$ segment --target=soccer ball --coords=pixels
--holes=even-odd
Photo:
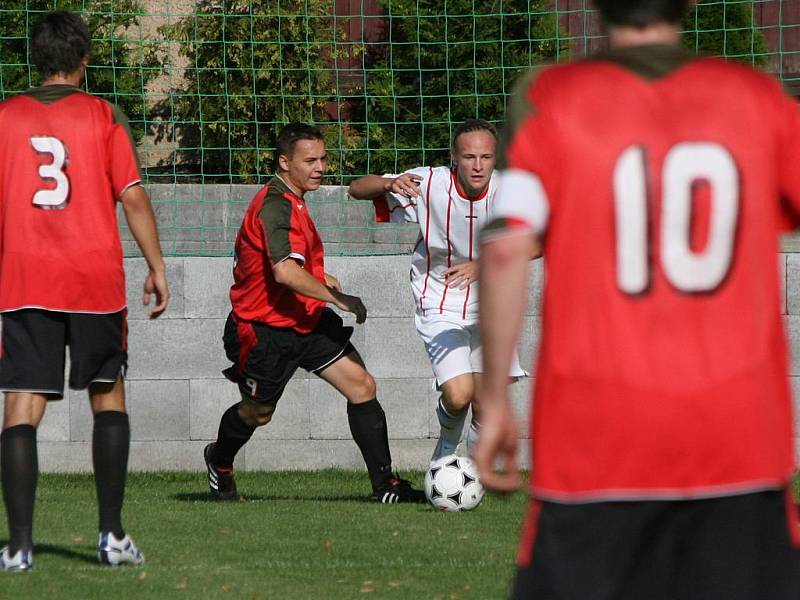
[[[472,460],[466,457],[454,455],[449,455],[436,460],[431,463],[425,477],[425,493],[428,500],[435,508],[445,511],[467,511],[475,509],[483,499],[484,489],[479,481],[476,467]]]

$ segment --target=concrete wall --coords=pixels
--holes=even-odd
[[[142,259],[126,259],[129,292],[130,366],[127,387],[132,430],[131,470],[202,469],[202,447],[215,437],[220,414],[237,399],[237,388],[219,374],[227,365],[220,337],[228,308],[227,292],[231,281],[230,258],[169,258],[167,262],[173,297],[169,310],[160,320],[150,321],[139,297],[146,269]],[[424,467],[435,443],[438,428],[434,413],[436,397],[427,358],[414,328],[412,303],[407,278],[408,256],[372,257],[335,257],[328,260],[328,270],[338,276],[345,288],[362,297],[370,312],[366,323],[357,327],[353,340],[378,382],[379,397],[387,414],[394,461],[399,468]],[[259,430],[240,455],[237,469],[312,469],[333,466],[362,468],[360,455],[348,432],[344,399],[318,378],[299,371],[279,404],[272,424]],[[43,471],[80,471],[90,469],[91,418],[86,393],[70,391],[64,401],[51,403],[39,432],[40,465]],[[800,254],[778,254],[777,259],[788,291],[783,309],[793,350],[791,373],[796,396],[800,393]],[[532,267],[532,303],[527,312],[521,348],[523,366],[532,365],[539,331],[538,302],[542,279],[541,264]],[[514,385],[514,400],[523,423],[523,436],[527,438],[527,395],[531,380]]]
[[[132,432],[131,470],[203,469],[202,447],[215,438],[220,416],[238,397],[237,387],[223,378],[220,371],[228,365],[220,339],[229,307],[227,295],[231,282],[231,258],[167,258],[172,298],[168,311],[159,319],[151,322],[141,302],[141,287],[147,270],[142,258],[126,258],[129,312],[129,366],[127,390]],[[378,396],[387,414],[393,458],[399,469],[425,466],[439,434],[434,409],[437,397],[427,357],[413,325],[413,302],[408,281],[409,256],[380,256],[372,257],[333,257],[328,260],[328,271],[336,275],[347,290],[362,297],[370,313],[365,324],[356,326],[353,341],[378,383]],[[344,398],[319,378],[300,370],[289,384],[270,426],[259,429],[237,459],[239,469],[313,469],[334,466],[364,468],[360,455],[349,434]],[[91,469],[91,417],[86,393],[70,391],[62,402],[51,402],[39,431],[40,468],[44,471],[81,471]],[[538,327],[535,304],[525,318],[522,358],[524,365],[531,364]],[[515,385],[515,401],[522,415],[526,414],[528,382]],[[533,285],[541,286],[541,266],[535,266]]]
[[[127,258],[130,357],[127,389],[132,431],[131,470],[179,469],[203,469],[202,448],[215,437],[220,415],[239,398],[236,386],[224,380],[220,371],[228,366],[220,340],[229,308],[228,293],[232,278],[230,257],[168,257],[167,272],[173,297],[168,311],[159,319],[151,322],[141,304],[141,287],[147,270],[142,258]],[[386,410],[394,462],[401,469],[425,467],[439,432],[434,412],[437,397],[428,360],[414,327],[412,298],[408,281],[409,255],[388,256],[328,257],[327,270],[338,277],[348,292],[361,296],[370,313],[365,324],[356,327],[353,340],[378,384],[378,396]],[[363,469],[360,455],[348,431],[344,399],[318,378],[298,371],[279,404],[272,424],[258,431],[237,458],[239,469],[312,469],[335,466]],[[91,417],[86,393],[70,391],[64,401],[51,403],[39,431],[40,466],[43,471],[83,471],[91,469]],[[782,305],[792,347],[791,377],[796,396],[800,394],[800,244],[789,238],[776,258],[786,290]],[[539,336],[539,299],[543,276],[541,262],[532,264],[531,297],[520,346],[523,368],[532,365]],[[523,423],[522,436],[527,438],[527,398],[532,380],[513,385],[513,398]],[[220,230],[230,230],[240,217],[241,207],[220,218]],[[158,212],[162,227],[178,213],[165,209]],[[335,243],[335,223],[330,220],[326,243]],[[310,206],[324,226],[326,211]],[[527,441],[520,444],[526,465]],[[373,235],[369,244],[381,244],[380,237]],[[337,209],[335,219],[341,219],[345,211]]]

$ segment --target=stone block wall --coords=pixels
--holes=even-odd
[[[203,469],[202,447],[215,437],[221,413],[238,399],[237,387],[223,378],[221,370],[229,366],[220,341],[229,306],[232,259],[225,257],[188,257],[166,259],[172,299],[166,314],[151,321],[140,297],[147,266],[141,258],[126,258],[129,312],[129,368],[126,388],[132,431],[131,470]],[[379,398],[387,415],[395,466],[402,469],[424,467],[434,447],[439,430],[434,411],[437,399],[428,359],[414,326],[413,301],[408,280],[409,256],[376,256],[372,257],[332,257],[327,260],[327,270],[338,277],[346,291],[361,296],[370,313],[364,325],[355,325],[349,314],[342,317],[356,328],[353,340],[377,382]],[[238,458],[238,469],[312,469],[328,467],[364,468],[348,429],[345,399],[321,379],[300,370],[289,384],[270,425],[259,429]],[[51,402],[39,431],[40,464],[43,471],[83,471],[91,468],[91,415],[86,392],[69,391],[63,401]],[[538,307],[534,301],[525,320],[521,355],[524,366],[532,364],[533,348],[538,337]],[[514,398],[522,417],[527,414],[527,396],[530,380],[514,385]],[[541,265],[532,267],[534,288],[541,286]]]
[[[172,298],[168,311],[159,320],[151,321],[141,302],[141,291],[147,268],[142,258],[127,258],[130,363],[126,387],[132,431],[130,466],[133,470],[203,470],[202,448],[215,437],[221,413],[238,399],[237,387],[224,379],[220,371],[228,366],[220,340],[229,307],[228,292],[233,278],[231,257],[168,257],[167,270]],[[394,462],[401,469],[425,467],[436,441],[438,426],[434,412],[437,397],[426,353],[414,327],[414,307],[408,280],[409,254],[378,256],[334,256],[327,258],[327,270],[338,277],[347,292],[361,296],[370,313],[365,324],[355,326],[354,342],[378,384],[378,396],[386,410]],[[258,430],[238,458],[237,469],[314,469],[326,467],[364,468],[357,448],[349,436],[344,399],[321,380],[300,370],[288,386],[271,424]],[[39,431],[40,468],[44,471],[85,471],[91,469],[91,416],[86,393],[69,391],[64,401],[51,403]],[[172,193],[183,203],[168,210],[162,203],[156,213],[163,229],[176,224],[188,227],[194,217],[185,215],[202,194],[204,224],[216,213],[220,247],[230,247],[244,207],[235,205],[213,206],[210,196],[245,202],[257,188],[226,186],[187,186]],[[800,243],[790,237],[776,257],[785,289],[782,307],[792,349],[790,372],[795,395],[800,397]],[[520,344],[521,363],[526,370],[532,366],[539,337],[539,299],[544,278],[541,260],[531,266],[531,302],[526,314]],[[310,206],[324,231],[326,246],[338,243],[336,224],[353,220],[362,222],[371,206],[357,203],[359,214],[333,209],[330,198],[344,193],[334,188],[322,191],[324,202]],[[513,385],[514,402],[522,422],[521,435],[527,439],[528,397],[532,379]],[[153,198],[165,198],[173,186],[154,187]],[[363,244],[383,244],[379,228]],[[413,227],[401,231],[404,243],[413,244]],[[521,441],[522,465],[526,464],[527,441]],[[185,230],[187,239],[197,232],[190,228]]]

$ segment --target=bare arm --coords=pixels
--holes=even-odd
[[[368,175],[355,180],[350,185],[348,191],[349,195],[355,199],[366,199],[368,200],[389,192],[393,192],[401,194],[409,198],[417,197],[419,194],[419,187],[418,183],[423,178],[414,174],[405,173],[395,178],[386,178],[376,175]]]
[[[275,265],[273,269],[273,274],[277,282],[286,286],[296,293],[305,296],[333,304],[340,309],[354,314],[358,324],[365,322],[367,312],[360,298],[342,293],[336,289],[334,285],[325,285],[304,269],[293,259],[289,258]]]
[[[150,318],[156,318],[162,314],[166,308],[169,300],[169,294],[164,265],[156,223],[148,194],[141,185],[134,185],[123,192],[121,200],[127,223],[147,263],[149,272],[144,285],[143,304],[149,305],[152,293],[156,295],[156,302],[150,313]]]
[[[479,261],[468,261],[447,268],[443,273],[446,283],[449,288],[453,288],[464,289],[478,279],[479,265]],[[531,245],[531,260],[539,259],[543,254],[541,243],[536,238]]]
[[[541,258],[543,255],[543,246],[539,238],[535,238],[532,247],[532,251],[531,260],[535,260]]]
[[[481,250],[479,286],[480,308],[480,330],[483,347],[483,378],[478,400],[481,407],[481,434],[475,456],[482,482],[487,488],[505,492],[515,490],[519,483],[516,458],[518,430],[515,415],[508,396],[508,375],[513,353],[518,339],[523,315],[527,302],[527,290],[529,261],[536,249],[533,234],[525,234],[496,239],[483,245]],[[500,474],[494,472],[494,463],[498,458],[504,462],[505,472]]]

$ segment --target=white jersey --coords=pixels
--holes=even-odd
[[[419,183],[420,197],[410,199],[400,194],[391,193],[385,194],[390,222],[417,222],[420,227],[420,236],[414,249],[410,277],[418,315],[425,317],[438,315],[459,320],[476,320],[478,315],[478,284],[474,282],[464,290],[446,287],[443,272],[450,266],[478,259],[478,235],[483,226],[493,218],[492,209],[497,186],[497,174],[493,173],[487,188],[480,197],[471,200],[465,196],[457,179],[456,171],[447,167],[421,167],[405,172],[423,177]]]

